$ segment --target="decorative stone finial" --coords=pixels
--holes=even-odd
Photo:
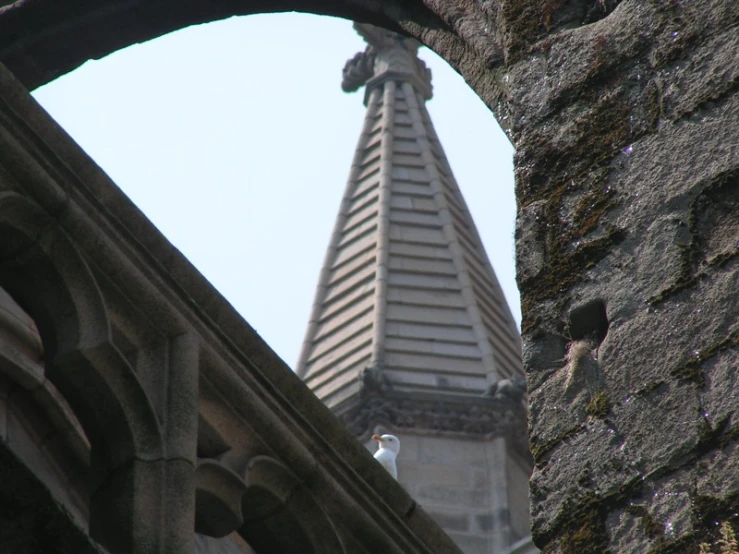
[[[359,53],[346,63],[343,72],[342,89],[347,92],[353,92],[366,85],[365,104],[370,90],[390,79],[411,82],[427,101],[432,95],[431,72],[417,55],[420,44],[417,40],[366,23],[355,23],[354,27],[368,44],[364,52]]]

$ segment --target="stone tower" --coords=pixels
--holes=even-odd
[[[337,221],[325,259],[297,371],[308,385],[364,442],[379,428],[400,435],[402,447],[398,461],[399,481],[468,554],[536,551],[529,540],[528,479],[531,469],[525,433],[520,335],[424,105],[431,96],[430,72],[417,57],[418,42],[370,25],[358,23],[355,27],[369,46],[345,65],[343,87],[348,92],[365,86],[366,116]]]

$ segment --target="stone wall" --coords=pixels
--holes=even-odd
[[[509,545],[529,535],[528,505],[522,500],[527,497],[528,475],[523,463],[507,451],[505,438],[488,439],[416,434],[404,430],[400,436],[402,445],[397,464],[398,480],[403,487],[453,539],[466,554],[487,554],[504,551]],[[373,453],[377,447],[373,440],[365,444]],[[522,487],[513,491],[513,486]]]
[[[522,59],[510,67],[511,94],[518,99],[513,132],[517,145],[518,232],[518,278],[523,300],[525,352],[530,402],[530,440],[536,466],[531,484],[534,540],[547,552],[698,552],[697,543],[715,536],[718,521],[736,520],[735,503],[738,491],[735,409],[739,302],[739,129],[738,4],[731,2],[604,2],[600,20],[581,26],[551,21],[560,31],[517,55]]]

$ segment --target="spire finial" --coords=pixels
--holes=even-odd
[[[368,44],[364,52],[360,52],[347,62],[343,70],[342,89],[346,92],[353,92],[366,84],[366,97],[372,88],[390,79],[411,82],[427,101],[432,96],[431,73],[423,61],[416,56],[420,43],[414,39],[367,23],[354,23],[354,27]]]

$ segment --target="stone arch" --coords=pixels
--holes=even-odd
[[[80,348],[106,342],[110,334],[110,328],[100,292],[86,265],[69,241],[59,231],[55,222],[27,199],[15,193],[5,192],[0,195],[0,227],[3,237],[0,247],[0,276],[4,287],[18,303],[32,318],[39,329],[47,356],[55,357]]]
[[[483,96],[490,84],[479,82],[481,72],[492,56],[461,39],[437,13],[423,3],[377,2],[357,2],[353,0],[327,0],[323,1],[277,0],[270,3],[251,0],[227,0],[219,3],[195,2],[184,5],[171,0],[150,4],[131,4],[114,0],[70,5],[52,0],[38,0],[34,2],[19,2],[0,15],[0,59],[28,89],[34,89],[76,68],[88,60],[101,58],[113,52],[190,26],[213,22],[230,17],[270,13],[298,12],[330,16],[371,23],[392,30],[410,34],[434,50],[458,70],[461,62],[476,78],[470,83]],[[23,29],[22,41],[18,36],[18,29]]]
[[[4,422],[0,427],[0,453],[6,465],[6,475],[11,472],[12,478],[5,480],[13,483],[16,491],[29,487],[29,493],[13,511],[13,519],[32,522],[27,527],[6,525],[14,539],[20,542],[18,549],[23,550],[22,545],[50,539],[43,516],[39,514],[37,503],[44,494],[32,484],[39,482],[76,522],[84,526],[89,520],[89,497],[87,485],[90,445],[76,417],[64,398],[44,375],[43,351],[38,330],[29,315],[23,311],[4,289],[0,288],[0,418]],[[5,491],[0,503],[13,502],[11,493]],[[7,471],[13,465],[17,469]],[[29,551],[35,550],[29,545]]]
[[[38,327],[45,353],[45,375],[64,396],[91,442],[91,530],[107,528],[99,522],[118,518],[120,499],[130,504],[131,486],[105,483],[115,479],[116,471],[136,458],[161,458],[163,444],[157,418],[146,393],[131,367],[112,343],[110,327],[102,294],[89,268],[60,225],[29,200],[15,193],[0,192],[0,284],[31,317]],[[105,544],[107,531],[92,532],[94,538]],[[96,490],[113,487],[114,493],[107,491],[96,500]],[[120,527],[126,528],[127,522],[119,520]]]
[[[247,467],[245,481],[248,489],[242,498],[242,513],[244,522],[238,532],[258,552],[282,552],[286,554],[345,554],[345,549],[331,521],[315,500],[307,488],[286,466],[267,456],[257,456],[250,461]]]
[[[243,516],[241,512],[242,496],[246,493],[247,488],[242,479],[235,473],[218,462],[207,459],[203,459],[198,462],[195,480],[196,496],[195,531],[200,534],[221,539],[243,525]]]

